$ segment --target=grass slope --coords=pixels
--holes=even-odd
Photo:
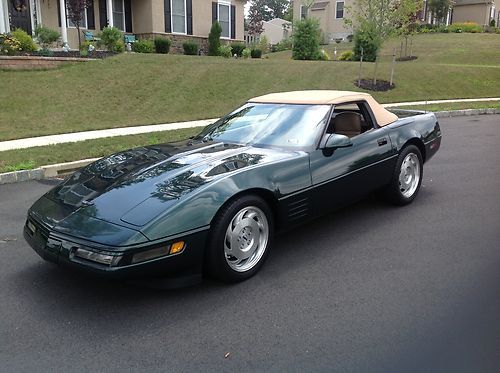
[[[355,90],[353,82],[357,77],[359,63],[330,61],[289,61],[289,52],[283,52],[261,60],[240,60],[196,56],[125,54],[104,60],[71,65],[56,70],[38,71],[0,71],[0,141],[18,138],[59,133],[217,117],[229,111],[251,97],[271,92],[304,89],[336,89]],[[500,94],[500,35],[488,34],[437,34],[416,36],[412,51],[419,57],[416,61],[397,63],[395,75],[396,88],[388,92],[373,94],[381,102],[395,102],[432,99],[487,97]],[[379,68],[379,78],[389,80],[391,49],[399,45],[399,41],[387,42]],[[374,64],[366,63],[362,76],[371,77]]]

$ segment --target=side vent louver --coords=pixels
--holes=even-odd
[[[301,198],[301,199],[293,201],[291,201],[288,205],[288,215],[289,219],[291,222],[295,221],[300,220],[307,217],[309,214],[309,199],[307,198]]]

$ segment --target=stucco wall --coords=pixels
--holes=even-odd
[[[455,6],[453,10],[453,23],[474,22],[480,25],[488,25],[490,20],[491,5],[483,4],[474,4],[472,5],[465,5]]]
[[[192,0],[193,8],[193,35],[198,36],[207,37],[210,31],[212,24],[212,1],[202,0]],[[235,25],[236,29],[236,35],[235,39],[243,40],[244,36],[244,6],[245,2],[240,0],[231,0],[231,5],[235,5],[236,19]]]
[[[353,33],[352,29],[345,26],[343,19],[336,19],[336,0],[330,0],[328,6],[323,10],[309,10],[309,16],[320,20],[320,27],[326,38],[331,40],[335,38],[344,38],[348,35]],[[294,1],[293,8],[293,16],[294,20],[300,20],[300,8],[302,4],[300,1]],[[344,18],[348,15],[346,7],[354,7],[354,0],[344,0]]]

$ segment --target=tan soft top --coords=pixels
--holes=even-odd
[[[250,99],[249,102],[262,103],[293,104],[324,104],[333,105],[359,101],[366,101],[370,107],[375,117],[376,121],[379,126],[384,126],[394,122],[399,118],[395,115],[387,110],[374,100],[370,94],[358,92],[346,91],[324,90],[307,90],[303,91],[297,91],[274,93],[261,96]]]

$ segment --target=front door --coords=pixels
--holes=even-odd
[[[30,0],[8,0],[9,7],[9,11],[10,29],[14,31],[17,27],[24,30],[31,35],[32,31],[30,12]]]

